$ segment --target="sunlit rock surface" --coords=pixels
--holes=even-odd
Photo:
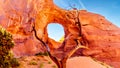
[[[113,66],[115,66],[115,68],[119,68],[120,66],[120,58],[119,60],[120,54],[120,29],[116,26],[111,23],[104,18],[104,17],[97,14],[92,14],[88,12],[84,12],[83,15],[81,12],[81,23],[83,23],[83,26],[82,27],[84,32],[83,33],[88,41],[88,47],[91,49],[85,50],[83,52],[84,55],[89,55],[93,57],[106,62]]]
[[[33,0],[35,1],[29,0],[4,0],[6,1],[2,0],[0,2],[0,24],[10,32],[13,36],[14,42],[15,42],[15,46],[13,49],[13,51],[16,57],[18,57],[26,55],[33,55],[36,53],[45,51],[45,50],[41,45],[39,41],[34,37],[34,33],[32,31],[32,26],[34,22],[35,24],[35,29],[37,30],[37,34],[39,37],[40,38],[49,45],[51,50],[55,53],[57,49],[62,51],[63,49],[62,53],[65,53],[69,51],[75,47],[76,46],[77,46],[75,39],[79,38],[79,27],[75,24],[76,18],[77,10],[65,10],[58,7],[51,1],[53,0]],[[105,62],[110,65],[116,67],[114,68],[119,68],[120,66],[120,28],[114,25],[102,16],[98,14],[92,13],[85,10],[78,10],[80,22],[82,26],[82,34],[84,45],[88,47],[90,49],[81,49],[76,52],[76,55],[89,56],[93,57],[94,58],[103,62]],[[47,28],[46,28],[49,23],[51,23],[52,22],[58,22],[58,24],[60,24],[64,27],[65,35],[65,40],[61,43],[55,41],[49,38],[48,37]],[[65,42],[65,46],[61,49],[59,49],[58,48],[62,47],[62,44],[63,46]],[[80,40],[79,40],[80,42],[82,41]],[[85,40],[86,42],[86,43],[84,42]]]

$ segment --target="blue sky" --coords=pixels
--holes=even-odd
[[[64,9],[70,10],[73,6],[74,7],[78,9],[85,9],[90,12],[101,14],[103,16],[108,20],[119,27],[120,27],[120,0],[54,0],[54,3],[58,6]],[[53,32],[50,34],[49,34],[51,37],[52,33],[53,33],[53,36],[52,37],[57,40],[60,39],[58,38],[64,35],[63,29],[61,27],[63,26],[55,25],[50,25],[49,27],[48,25],[49,31],[49,32],[53,30],[59,31],[57,32]],[[56,35],[58,36],[55,36]]]
[[[62,26],[63,25],[55,24],[51,23],[53,24],[49,24],[47,28],[48,30],[48,36],[53,39],[57,41],[59,41],[62,36],[63,38],[64,34],[64,30]]]

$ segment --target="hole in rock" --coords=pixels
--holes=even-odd
[[[59,24],[53,23],[50,24],[49,23],[47,27],[48,37],[58,42],[62,42],[64,39],[64,35],[65,35],[63,26]]]

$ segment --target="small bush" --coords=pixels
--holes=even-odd
[[[34,61],[32,61],[28,64],[31,65],[36,65],[38,64]]]
[[[41,52],[38,53],[34,55],[37,56],[48,56],[48,53],[46,52],[43,53]]]
[[[15,67],[20,65],[17,59],[16,58],[12,58],[14,59],[11,59],[10,64],[11,62],[12,67]]]
[[[48,64],[52,64],[52,62],[50,61],[48,61]]]
[[[54,64],[52,67],[53,68],[57,68]]]
[[[14,44],[12,40],[12,35],[0,26],[0,68],[11,68],[12,66],[16,66],[20,64],[17,62],[17,59],[13,58],[13,54],[12,53],[11,48],[13,48]]]
[[[39,68],[43,68],[44,66],[43,62],[42,64],[41,62]]]

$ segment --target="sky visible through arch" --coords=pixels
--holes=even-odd
[[[56,5],[64,9],[65,9],[69,10],[73,8],[82,9],[86,9],[87,11],[99,14],[103,16],[108,20],[117,26],[120,27],[120,0],[53,0]],[[59,40],[61,35],[62,37],[64,34],[62,31],[64,30],[58,25],[54,25],[56,24],[48,26],[49,30],[47,31],[50,31],[58,29],[60,30],[56,33],[54,32],[53,31],[53,37],[55,40]],[[52,33],[50,34],[48,35],[51,36],[52,34]],[[54,36],[56,35],[58,35],[58,36]],[[55,33],[55,35],[54,34]]]
[[[64,35],[64,30],[63,26],[59,24],[51,23],[52,24],[48,24],[47,28],[48,32],[47,30],[48,34],[48,36],[53,39],[57,41],[59,41]]]

